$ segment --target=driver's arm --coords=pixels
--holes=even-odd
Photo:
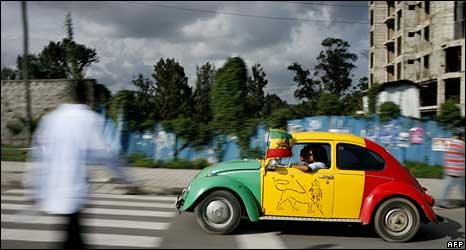
[[[309,171],[309,170],[308,166],[304,165],[293,165],[293,167],[302,171]]]

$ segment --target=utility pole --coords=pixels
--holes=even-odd
[[[28,64],[29,60],[28,53],[28,28],[27,15],[26,2],[21,0],[21,5],[23,24],[23,49],[24,53],[23,54],[23,79],[25,84],[26,92],[26,116],[27,114],[26,125],[27,130],[26,133],[27,145],[31,145],[32,129],[32,125],[31,127],[32,119],[30,90],[30,86],[28,72]]]

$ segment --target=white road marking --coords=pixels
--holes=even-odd
[[[269,232],[271,233],[248,234],[239,235],[235,236],[237,242],[240,249],[285,249],[286,247],[282,240],[277,236],[277,232]]]
[[[129,200],[134,199],[141,200],[162,201],[176,202],[176,197],[172,196],[163,196],[141,195],[129,195],[107,194],[90,194],[89,197],[92,198],[103,198],[120,199]],[[21,194],[25,195],[32,194],[32,190],[16,189],[12,189],[2,193],[2,197],[5,194]]]
[[[82,213],[99,214],[119,215],[138,216],[161,217],[176,217],[176,212],[156,211],[131,210],[123,209],[114,209],[94,208],[85,208]],[[5,204],[1,203],[1,209],[12,210],[31,210],[35,208],[32,205],[18,204]]]
[[[132,202],[120,201],[98,200],[91,200],[86,203],[86,204],[93,205],[101,205],[122,206],[144,207],[163,208],[170,208],[175,209],[175,205],[166,203],[144,202]],[[1,201],[27,201],[31,200],[29,197],[25,196],[1,196]]]
[[[137,221],[117,220],[93,219],[82,219],[81,221],[82,225],[86,226],[95,227],[111,227],[118,228],[137,229],[160,230],[168,230],[170,223],[152,222]],[[1,214],[1,222],[23,223],[42,224],[50,225],[63,224],[67,223],[65,218],[60,216],[39,215],[35,215]]]
[[[108,246],[135,247],[145,247],[152,248],[159,247],[162,240],[160,237],[136,236],[129,235],[111,234],[83,233],[83,239],[86,243],[91,245]],[[64,240],[64,231],[35,230],[15,229],[1,229],[2,240],[26,241],[41,242],[60,242]]]

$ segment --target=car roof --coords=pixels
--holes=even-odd
[[[363,138],[350,134],[346,133],[324,132],[297,132],[295,133],[291,133],[292,136],[294,141],[298,143],[302,141],[303,142],[311,140],[340,141],[348,142],[363,145],[365,146],[365,141]]]

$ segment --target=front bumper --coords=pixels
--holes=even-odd
[[[188,189],[183,189],[181,196],[177,196],[176,203],[175,201],[175,206],[179,213],[181,214],[182,211],[181,210],[182,205],[183,207],[184,201],[184,196],[187,190]]]

